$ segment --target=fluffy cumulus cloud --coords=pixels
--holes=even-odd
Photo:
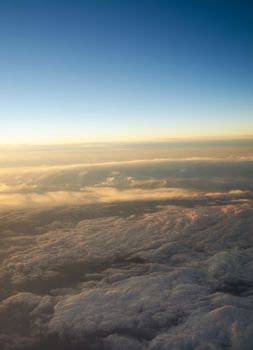
[[[175,161],[165,160],[104,163],[100,164],[9,169],[1,170],[0,178],[0,348],[4,350],[40,350],[45,349],[68,350],[92,349],[183,350],[251,350],[253,346],[253,235],[252,177],[253,165],[250,160],[218,160],[196,160]]]
[[[3,256],[0,272],[1,286],[0,320],[1,324],[0,344],[2,349],[42,349],[46,348],[65,349],[232,349],[252,349],[253,315],[253,216],[251,202],[242,203],[188,207],[184,206],[156,206],[155,210],[128,215],[108,215],[95,218],[72,220],[69,212],[69,226],[62,227],[59,222],[53,220],[58,213],[52,214],[52,219],[43,230],[36,229],[36,218],[45,216],[45,211],[34,212],[18,211],[13,216],[25,217],[28,223],[33,220],[35,232],[23,232],[13,231],[5,233],[2,238],[3,242],[12,238],[24,237],[25,243],[21,244],[18,239],[10,253]]]

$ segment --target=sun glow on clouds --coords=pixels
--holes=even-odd
[[[170,149],[170,155],[175,151],[174,158],[168,155],[166,146],[163,154],[160,147],[154,151],[155,146],[121,145],[120,151],[115,147],[73,145],[44,148],[27,148],[26,161],[13,149],[8,154],[13,156],[0,160],[4,165],[0,171],[0,299],[0,347],[4,350],[38,350],[48,348],[63,349],[112,350],[124,349],[143,350],[183,349],[219,349],[225,345],[234,349],[248,350],[252,348],[253,305],[252,300],[252,234],[253,166],[252,155],[247,143],[242,153],[229,149],[220,157],[204,154],[200,156],[195,154],[175,159],[178,149]],[[113,152],[107,159],[108,149]]]
[[[244,195],[251,196],[250,192],[252,188],[249,173],[252,166],[250,159],[246,161],[240,158],[219,160],[215,158],[193,158],[182,159],[152,159],[101,162],[81,164],[61,165],[2,168],[0,172],[0,207],[17,206],[55,206],[73,204],[105,203],[139,201],[154,201],[173,199],[182,199],[232,197],[239,198]],[[242,171],[237,171],[239,166]],[[226,161],[226,167],[223,166]]]
[[[42,194],[37,193],[21,194],[20,193],[0,195],[0,207],[7,207],[11,206],[16,207],[37,206],[52,206],[56,205],[58,206],[78,203],[79,204],[106,203],[133,201],[142,201],[163,200],[177,198],[193,198],[198,196],[198,193],[190,190],[183,190],[179,188],[161,188],[144,190],[140,189],[120,190],[114,188],[102,187],[87,187],[78,192],[63,191],[51,192],[46,192]]]

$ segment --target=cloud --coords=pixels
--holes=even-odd
[[[200,195],[194,191],[177,188],[161,188],[145,190],[141,189],[118,190],[118,189],[110,187],[87,187],[82,189],[78,192],[70,191],[62,191],[46,192],[42,194],[37,193],[21,194],[20,193],[16,194],[0,195],[0,207],[13,207],[36,206],[48,206],[74,204],[109,203],[131,201],[161,200],[183,198],[195,198]]]
[[[82,204],[133,201],[154,200],[158,201],[172,199],[206,197],[217,199],[222,197],[226,199],[241,198],[251,199],[253,188],[250,174],[253,169],[253,163],[242,161],[227,161],[225,167],[223,162],[215,161],[183,160],[177,161],[165,160],[139,161],[115,162],[77,165],[42,167],[18,168],[2,169],[0,173],[0,207],[54,206],[67,205],[77,203]]]
[[[225,346],[235,349],[251,349],[253,320],[252,295],[253,288],[252,207],[250,202],[217,206],[200,206],[193,208],[173,206],[160,206],[157,211],[140,215],[103,217],[81,221],[68,227],[49,228],[34,237],[32,245],[28,241],[24,246],[5,257],[0,269],[0,278],[3,289],[0,306],[0,319],[2,323],[0,341],[3,349],[37,349],[49,346],[61,349],[65,347],[103,349],[130,348],[137,349],[184,349],[218,349]],[[27,211],[18,214],[27,217]],[[43,217],[43,212],[35,214]]]
[[[39,350],[49,348],[60,350],[73,349],[131,349],[150,350],[171,349],[176,350],[229,348],[233,350],[250,350],[253,346],[252,340],[253,318],[253,256],[252,161],[226,161],[226,165],[216,160],[187,160],[179,161],[155,160],[151,161],[117,162],[88,165],[81,165],[1,170],[0,175],[0,332],[0,347],[4,350]]]

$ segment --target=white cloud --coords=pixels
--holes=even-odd
[[[89,344],[98,349],[116,349],[117,345],[124,349],[130,347],[138,349],[167,349],[168,345],[173,349],[218,349],[225,344],[233,349],[249,350],[252,345],[253,310],[252,306],[253,266],[252,230],[253,218],[250,203],[223,206],[197,207],[193,209],[173,206],[160,207],[159,211],[138,216],[104,218],[85,220],[70,228],[60,228],[41,233],[34,238],[33,245],[25,247],[6,257],[0,269],[1,284],[5,289],[0,306],[0,320],[9,319],[2,331],[2,348],[7,350],[10,343],[7,333],[17,340],[23,337],[24,349],[29,348],[27,344],[32,341],[42,344],[51,334],[60,343]],[[25,325],[21,328],[17,327],[20,322]]]

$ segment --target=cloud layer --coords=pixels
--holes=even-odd
[[[18,169],[5,168],[0,173],[0,348],[4,350],[40,350],[45,349],[68,350],[92,349],[189,350],[251,350],[253,346],[253,248],[252,161],[246,161],[188,160],[175,161],[167,160],[111,163]]]
[[[253,161],[245,161],[192,160],[164,160],[151,160],[116,162],[62,166],[19,168],[5,168],[0,171],[0,207],[56,206],[74,204],[109,203],[117,202],[153,200],[164,200],[180,198],[205,198],[219,195],[237,199],[242,197],[251,198],[253,188],[252,181]]]
[[[83,347],[99,349],[168,349],[220,349],[226,347],[233,349],[252,349],[253,309],[253,263],[252,236],[253,218],[251,204],[243,204],[188,208],[173,206],[162,206],[157,211],[146,214],[83,220],[70,227],[62,228],[53,223],[45,232],[23,236],[26,241],[24,245],[17,243],[11,254],[4,257],[0,271],[2,291],[0,309],[1,330],[0,343],[2,349],[39,349],[48,344],[60,349],[70,348],[77,349]],[[10,241],[10,234],[4,238]]]

